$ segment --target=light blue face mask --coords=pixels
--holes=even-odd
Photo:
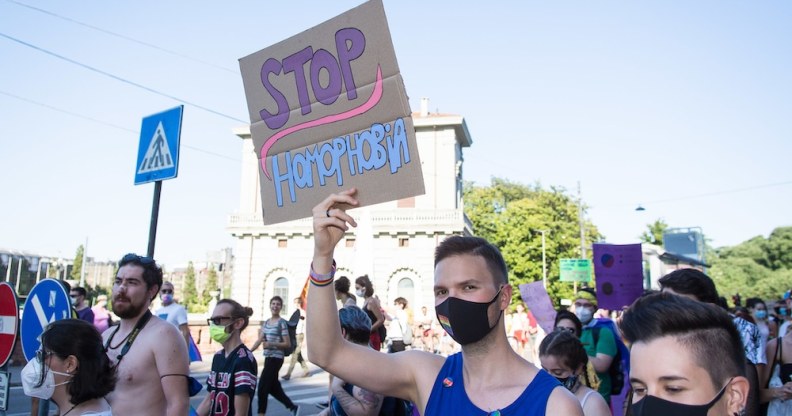
[[[755,313],[755,317],[758,319],[762,320],[766,318],[767,316],[767,311],[765,310],[756,310]]]

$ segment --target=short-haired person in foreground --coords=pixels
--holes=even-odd
[[[746,376],[750,383],[750,390],[746,410],[746,416],[760,416],[760,390],[758,372],[762,371],[767,362],[766,355],[766,341],[762,337],[757,325],[738,316],[732,315],[732,320],[741,338],[746,360],[745,366]],[[701,302],[717,305],[725,305],[721,301],[714,282],[708,275],[696,269],[686,268],[673,271],[658,280],[663,292],[683,296]]]
[[[499,251],[485,240],[473,237],[449,237],[436,248],[434,285],[435,309],[442,327],[463,347],[461,353],[445,357],[418,350],[411,350],[396,354],[384,354],[343,339],[337,315],[332,283],[335,266],[333,258],[334,248],[355,220],[341,207],[354,207],[358,205],[355,188],[330,196],[313,208],[314,253],[310,276],[312,286],[308,292],[307,311],[307,335],[310,360],[341,379],[370,391],[411,401],[423,416],[456,414],[461,415],[583,415],[579,402],[551,376],[518,355],[508,344],[503,317],[512,297],[512,288],[508,283],[506,266]]]
[[[158,295],[162,282],[162,270],[152,258],[129,253],[120,260],[112,291],[112,310],[120,319],[120,324],[103,332],[106,354],[117,368],[118,378],[115,391],[108,396],[114,415],[152,415],[185,416],[189,410],[187,380],[189,369],[187,346],[181,334],[177,328],[152,314],[149,309],[152,300]]]
[[[34,359],[28,362],[21,373],[23,389],[26,395],[45,400],[51,399],[57,404],[60,415],[74,415],[111,416],[111,407],[104,397],[115,388],[116,380],[116,373],[104,352],[101,337],[93,325],[79,319],[66,319],[49,323],[41,336],[41,346]]]
[[[730,317],[722,308],[671,294],[661,293],[640,298],[623,314],[620,326],[623,336],[631,344],[630,381],[634,393],[630,411],[632,416],[744,416],[748,396],[749,384],[745,376],[744,353],[741,339]]]

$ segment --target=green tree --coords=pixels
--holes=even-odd
[[[519,284],[542,280],[542,230],[545,235],[545,250],[549,295],[557,306],[561,298],[573,298],[573,284],[559,281],[559,260],[563,258],[580,258],[580,234],[578,214],[578,202],[561,188],[544,189],[539,185],[525,185],[494,177],[489,186],[476,186],[466,183],[464,196],[465,212],[472,223],[475,234],[488,240],[499,247],[509,268],[510,280],[514,288],[514,298],[519,299]],[[589,245],[602,238],[593,223],[585,221],[585,246]]]
[[[203,304],[207,306],[212,299],[211,292],[218,291],[218,277],[216,272],[211,265],[208,268],[206,285],[204,291],[202,292]]]
[[[774,270],[787,269],[792,269],[792,227],[780,227],[773,230],[767,241],[767,255],[770,268]]]
[[[197,291],[196,284],[196,279],[194,266],[192,262],[189,262],[184,278],[184,289],[182,302],[189,312],[197,312],[196,308],[202,303]]]
[[[713,264],[709,272],[716,284],[720,293],[728,298],[735,293],[739,292],[743,298],[754,297],[759,297],[768,301],[777,299],[789,288],[792,281],[792,227],[777,227],[767,239],[762,236],[757,236],[737,245],[729,247],[723,247],[714,251],[715,255],[707,259]]]
[[[651,224],[647,224],[647,229],[639,237],[640,241],[648,243],[657,245],[663,247],[663,235],[664,231],[668,228],[668,224],[661,218],[656,220]]]
[[[81,272],[83,263],[84,251],[84,246],[80,245],[77,249],[75,255],[70,275],[71,279],[75,280],[79,282],[81,277]]]

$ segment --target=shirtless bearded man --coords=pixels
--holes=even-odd
[[[108,398],[115,415],[155,415],[182,416],[188,414],[188,400],[187,377],[189,373],[188,354],[185,343],[178,329],[164,320],[152,315],[149,309],[151,301],[156,297],[162,285],[162,269],[149,257],[128,254],[121,259],[113,287],[112,300],[113,311],[121,320],[119,326],[110,328],[103,333],[106,352],[112,363],[117,366],[118,379],[115,390]]]

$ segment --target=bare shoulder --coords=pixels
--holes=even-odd
[[[585,415],[598,416],[610,416],[611,412],[610,408],[605,400],[601,395],[596,392],[592,393],[586,401],[586,403],[584,410]]]
[[[583,412],[580,403],[574,395],[567,389],[560,386],[555,388],[554,388],[549,397],[545,415],[558,415],[583,416]]]
[[[184,343],[184,341],[180,331],[177,327],[155,316],[152,316],[149,322],[146,326],[147,331],[141,331],[141,338],[144,334],[146,340],[154,342],[158,345],[162,345],[163,343],[178,342]]]

